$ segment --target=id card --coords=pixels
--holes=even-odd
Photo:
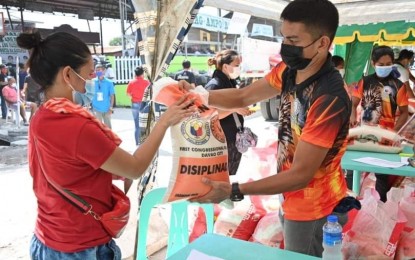
[[[97,101],[103,101],[103,99],[104,101],[103,92],[97,92]]]

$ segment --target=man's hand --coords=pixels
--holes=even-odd
[[[114,110],[111,106],[106,114],[108,115],[112,115],[114,111]]]
[[[231,193],[231,184],[227,182],[213,181],[205,177],[202,180],[203,183],[211,187],[212,188],[210,192],[209,192],[205,195],[201,197],[195,198],[190,200],[191,202],[206,203],[219,203],[224,200],[229,198]]]
[[[245,108],[239,108],[235,110],[235,112],[243,116],[248,116],[252,114],[252,110],[251,112],[248,107],[243,107]]]
[[[357,126],[358,124],[356,117],[356,111],[352,111],[350,118],[350,128],[353,128]]]

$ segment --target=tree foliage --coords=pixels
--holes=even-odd
[[[109,43],[110,46],[120,46],[122,45],[122,41],[121,37],[116,37],[112,39],[111,40]]]

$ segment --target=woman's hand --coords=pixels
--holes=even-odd
[[[159,121],[159,123],[163,123],[168,127],[174,125],[178,123],[184,119],[190,116],[197,111],[197,109],[194,105],[194,99],[192,99],[186,100],[188,99],[188,95],[186,94],[181,97],[178,101],[169,106],[169,108],[164,112]]]
[[[248,107],[243,107],[245,108],[239,108],[235,110],[235,112],[243,116],[248,116],[252,114],[252,110],[251,112]]]
[[[190,90],[196,88],[191,85],[191,84],[184,80],[180,80],[178,81],[179,89],[180,89],[186,92]]]

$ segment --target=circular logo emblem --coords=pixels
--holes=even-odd
[[[213,136],[219,141],[223,143],[227,142],[226,141],[225,135],[219,121],[219,117],[217,115],[212,118],[211,119],[211,127]]]
[[[201,145],[206,143],[209,140],[210,136],[210,132],[209,123],[203,121],[198,118],[194,118],[184,122],[181,126],[181,132],[185,139],[193,144],[197,145]]]

